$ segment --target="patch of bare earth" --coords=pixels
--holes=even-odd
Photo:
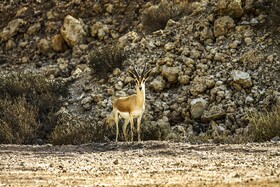
[[[280,143],[274,143],[253,144],[239,145],[217,145],[211,144],[193,145],[186,143],[177,143],[148,141],[141,143],[109,143],[99,144],[95,143],[77,146],[54,146],[50,145],[36,146],[0,145],[0,186],[113,186],[213,186],[280,186]]]

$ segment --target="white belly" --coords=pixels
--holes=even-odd
[[[133,114],[132,112],[133,118],[137,118],[138,117],[142,114],[144,110],[136,110],[138,111],[134,111]],[[129,117],[130,117],[128,112],[119,112],[120,116],[125,119],[129,119]]]

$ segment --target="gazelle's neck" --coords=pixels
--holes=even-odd
[[[142,89],[140,90],[137,86],[136,89],[136,93],[139,100],[137,101],[142,102],[142,100],[144,105],[145,103],[145,84],[143,84],[141,85]]]

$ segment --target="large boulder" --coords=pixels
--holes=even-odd
[[[231,17],[227,16],[222,16],[224,17],[219,17],[214,23],[214,33],[215,37],[217,37],[225,35],[229,33],[235,26],[234,20]]]
[[[233,18],[238,18],[242,16],[243,14],[242,4],[241,0],[218,0],[216,8],[218,13],[221,15],[224,15],[229,16]]]
[[[150,84],[150,86],[154,91],[158,92],[162,92],[163,88],[164,90],[165,83],[164,78],[163,80],[162,76],[158,76],[157,78],[153,80]]]
[[[166,78],[169,81],[167,82],[173,83],[177,82],[179,73],[179,67],[171,67],[164,65],[162,68],[162,76]]]
[[[64,23],[60,30],[60,32],[62,36],[69,46],[73,47],[74,46],[78,44],[82,44],[84,41],[86,36],[86,32],[84,28],[84,23],[81,21],[69,15],[67,15],[64,20]]]
[[[7,41],[17,34],[22,26],[23,26],[27,23],[22,19],[15,19],[8,23],[7,28],[6,26],[0,34],[0,39],[4,41]]]

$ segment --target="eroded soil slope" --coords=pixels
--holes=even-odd
[[[180,185],[203,186],[206,184],[210,186],[237,186],[280,186],[280,150],[279,143],[252,144],[242,145],[215,145],[211,144],[197,145],[182,143],[158,142],[144,142],[142,143],[121,143],[89,144],[78,146],[54,146],[50,145],[36,146],[0,145],[0,186],[94,186],[98,185],[105,186],[109,185],[120,186],[152,186],[160,184],[174,186]]]

